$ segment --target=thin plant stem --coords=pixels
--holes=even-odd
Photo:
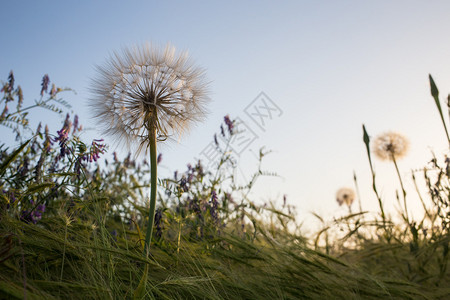
[[[429,77],[431,93],[435,101],[436,106],[439,112],[440,117],[444,128],[448,143],[449,143],[450,146],[450,138],[449,134],[443,114],[439,99],[439,92],[435,83],[431,75],[429,75]]]
[[[423,207],[426,215],[429,219],[431,221],[433,221],[432,217],[425,203],[418,187],[414,173],[413,171],[412,176],[413,181],[415,188],[415,189],[417,193]]]
[[[355,185],[355,188],[358,199],[359,208],[359,212],[362,213],[362,207],[361,198],[359,190],[359,187],[357,181],[357,177],[355,171],[353,173],[353,177]]]
[[[370,152],[370,139],[365,127],[365,125],[363,125],[363,140],[366,146],[367,153],[369,161],[371,173],[372,175],[372,186],[373,190],[375,193],[380,207],[383,224],[384,229],[386,230],[386,218],[384,210],[382,201],[378,193],[378,191],[376,187],[376,183],[375,178],[376,178],[372,163]]]
[[[406,198],[406,191],[404,187],[403,183],[399,170],[396,160],[394,155],[392,153],[391,157],[395,167],[399,180],[402,191],[404,205],[405,213],[405,219],[409,226],[410,223],[407,207]]]
[[[144,252],[148,257],[148,254],[151,242],[152,233],[154,225],[155,211],[156,206],[157,186],[157,160],[156,137],[156,129],[152,128],[149,132],[149,142],[150,154],[151,176],[151,183],[150,200],[150,204],[148,220],[148,225],[146,233],[144,248]]]

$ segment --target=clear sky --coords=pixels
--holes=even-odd
[[[88,108],[90,79],[95,76],[94,65],[103,63],[112,51],[148,41],[161,45],[169,42],[179,49],[188,51],[198,65],[204,67],[211,82],[211,113],[205,123],[198,126],[183,140],[162,149],[164,155],[163,166],[166,171],[181,170],[208,145],[224,116],[239,117],[253,130],[257,138],[240,156],[245,177],[251,167],[256,167],[255,153],[262,145],[274,151],[267,159],[263,169],[279,173],[282,177],[262,180],[256,187],[255,196],[259,200],[280,199],[286,194],[289,202],[296,205],[300,216],[307,221],[309,212],[314,211],[329,219],[343,211],[335,202],[335,191],[342,186],[353,186],[353,170],[358,176],[364,209],[377,211],[377,202],[371,190],[369,167],[362,138],[361,124],[365,124],[371,136],[393,129],[409,138],[411,145],[409,156],[399,163],[402,174],[409,179],[410,170],[422,167],[431,157],[431,149],[440,157],[447,149],[443,130],[429,92],[428,73],[433,75],[444,97],[450,90],[450,1],[349,1],[71,1],[4,1],[0,12],[1,36],[0,59],[0,78],[5,81],[10,70],[14,70],[16,80],[24,89],[26,102],[39,97],[41,77],[47,73],[56,84],[73,88],[78,94],[65,94],[86,127],[94,127],[89,118]],[[264,131],[252,122],[244,111],[262,91],[283,111],[266,123]],[[389,163],[374,161],[382,195],[390,211],[395,212],[395,190],[398,186],[393,167]],[[100,136],[98,132],[92,130],[85,133],[86,139]],[[409,186],[412,207],[420,207]],[[3,139],[7,140],[5,128],[0,130]]]

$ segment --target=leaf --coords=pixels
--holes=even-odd
[[[134,292],[133,297],[133,299],[143,299],[145,295],[146,291],[146,286],[148,275],[149,265],[147,264],[146,263],[143,275],[140,281],[138,286]]]
[[[369,145],[370,141],[370,139],[365,127],[364,123],[363,126],[363,140],[367,147]]]
[[[26,193],[26,194],[30,194],[41,191],[47,188],[53,187],[55,184],[52,182],[48,183],[44,183],[30,186],[27,190]]]
[[[19,155],[23,150],[29,143],[32,140],[30,139],[23,144],[8,157],[0,166],[0,175],[3,175],[8,167]]]
[[[436,99],[438,99],[439,93],[438,89],[430,73],[429,75],[430,87],[432,96]]]

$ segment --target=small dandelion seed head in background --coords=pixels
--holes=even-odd
[[[341,205],[345,204],[348,206],[351,206],[355,198],[355,192],[352,190],[354,189],[343,187],[345,188],[340,188],[336,193],[336,201],[338,202],[339,206],[343,206]]]
[[[131,48],[126,48],[120,53],[114,53],[104,65],[97,67],[97,76],[92,80],[91,91],[93,95],[90,103],[93,113],[104,133],[116,138],[115,142],[119,145],[126,144],[129,150],[137,146],[137,154],[148,147],[149,137],[149,131],[155,130],[159,141],[165,140],[169,138],[178,139],[197,121],[202,121],[207,113],[206,106],[209,99],[207,85],[205,81],[204,70],[194,66],[186,53],[176,53],[175,48],[168,44],[163,50],[148,44]]]
[[[395,132],[386,132],[376,137],[373,144],[373,151],[378,158],[382,160],[388,160],[399,159],[403,157],[407,154],[409,146],[408,140],[402,135]]]

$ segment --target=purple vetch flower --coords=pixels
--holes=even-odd
[[[203,168],[203,167],[200,160],[198,160],[197,165],[195,167],[196,173],[197,171],[197,176],[199,177],[203,177],[205,174]]]
[[[229,116],[230,115],[226,115],[224,118],[224,121],[228,128],[229,133],[232,134],[233,134],[233,131],[234,125]]]
[[[8,93],[11,93],[14,89],[14,83],[15,81],[13,71],[11,70],[9,75],[8,78],[7,88],[4,90]],[[9,99],[9,102],[10,101],[14,100],[13,99]],[[6,100],[7,102],[8,100],[8,99]]]
[[[71,129],[71,125],[70,116],[71,115],[67,114],[64,124],[61,130],[57,131],[58,135],[59,136],[54,139],[55,143],[57,141],[59,142],[60,150],[60,157],[64,157],[65,155],[69,153],[69,151],[67,148],[67,143],[69,134]]]
[[[219,203],[218,200],[217,202],[218,198],[217,194],[215,190],[212,190],[211,194],[210,205],[210,212],[211,216],[216,224],[218,224],[220,220],[219,221],[218,210]]]
[[[42,86],[40,94],[41,94],[42,97],[45,91],[46,92],[47,92],[49,83],[50,81],[48,74],[45,74],[42,79],[42,81],[41,86]]]
[[[28,156],[25,156],[23,160],[23,164],[19,167],[18,172],[22,177],[26,175],[28,173],[29,169],[29,164],[30,160],[29,160]]]
[[[192,173],[191,172],[188,176],[187,181],[190,185],[194,177],[194,174]]]
[[[159,238],[161,238],[162,234],[162,209],[160,208],[158,208],[155,213],[154,221],[155,229],[155,235]]]
[[[157,157],[157,164],[159,164],[162,160],[162,154],[160,153]]]
[[[27,223],[30,223],[37,224],[38,221],[42,219],[42,215],[45,211],[46,207],[45,204],[39,204],[33,211],[23,210],[19,219]],[[34,205],[34,201],[30,200],[31,205]]]
[[[73,125],[73,134],[78,130],[79,130],[78,126],[79,124],[78,115],[75,115]]]
[[[116,229],[114,229],[111,231],[111,235],[114,241],[117,242],[118,232]]]
[[[185,177],[183,177],[180,182],[180,186],[182,190],[182,191],[187,192],[189,191],[188,184],[187,186],[187,181]]]
[[[89,154],[89,159],[88,157],[89,162],[96,161],[97,161],[100,156],[101,153],[102,155],[105,151],[106,145],[99,143],[105,141],[102,139],[94,139],[94,140],[92,143],[91,151]]]

